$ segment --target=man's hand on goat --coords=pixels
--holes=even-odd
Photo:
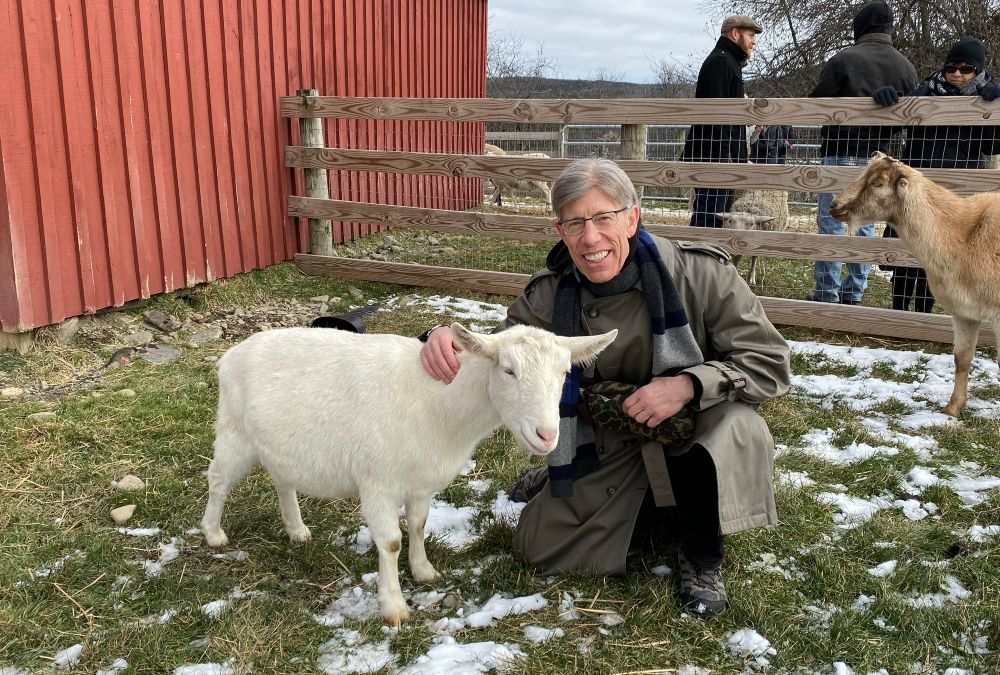
[[[680,411],[682,407],[694,398],[695,390],[691,376],[684,374],[678,376],[656,377],[648,384],[640,388],[623,402],[623,410],[635,420],[652,428],[657,426]]]
[[[876,103],[884,107],[892,106],[899,102],[900,98],[900,94],[891,84],[877,89],[872,93],[872,97]]]
[[[1000,97],[1000,87],[994,82],[986,82],[979,90],[979,94],[985,101],[992,101]]]
[[[450,327],[443,326],[431,331],[420,352],[420,358],[425,371],[435,379],[450,384],[454,379],[459,369],[459,363],[455,353],[460,350],[456,344]]]

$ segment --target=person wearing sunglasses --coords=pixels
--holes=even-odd
[[[981,126],[929,126],[913,127],[908,130],[908,138],[900,159],[914,168],[979,169],[986,167],[986,155],[1000,154],[1000,139],[995,125]],[[943,66],[920,83],[909,96],[979,96],[988,102],[1000,97],[1000,86],[986,70],[987,52],[985,45],[978,38],[966,36],[956,41],[947,52]],[[931,312],[935,302],[922,268],[897,266],[892,268],[893,308],[900,310],[914,309],[919,312]],[[896,105],[902,95],[893,87],[887,86],[873,91],[873,99],[882,106]],[[897,237],[895,231],[887,225],[883,237]]]
[[[514,533],[514,553],[540,574],[574,572],[597,576],[625,574],[630,542],[638,544],[649,530],[679,533],[680,602],[688,611],[703,618],[722,612],[728,604],[722,574],[725,535],[778,523],[773,490],[773,439],[756,406],[787,391],[790,377],[788,347],[723,250],[703,243],[671,243],[643,229],[636,189],[626,173],[609,159],[582,159],[571,162],[550,188],[559,241],[548,255],[545,268],[533,275],[496,330],[525,323],[564,335],[592,335],[618,329],[617,339],[586,369],[571,368],[563,392],[559,440],[545,467],[530,470],[515,483],[512,500],[527,501]],[[427,333],[420,359],[429,376],[450,383],[459,371],[454,339],[448,326]],[[580,405],[581,395],[607,383],[630,391],[598,408]],[[684,414],[690,426],[681,441],[650,440],[664,425]],[[676,505],[677,530],[670,529],[663,507]],[[632,534],[642,512],[643,527]]]

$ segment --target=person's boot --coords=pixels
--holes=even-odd
[[[713,568],[703,568],[694,564],[684,555],[683,551],[678,551],[678,555],[680,579],[680,598],[682,606],[685,610],[701,617],[709,617],[722,613],[728,607],[728,600],[723,581],[721,566]]]

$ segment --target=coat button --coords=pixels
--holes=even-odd
[[[604,454],[605,452],[605,445],[604,447],[603,445],[598,447],[598,453],[600,454]]]
[[[608,497],[613,497],[616,492],[616,488],[612,486],[613,487],[609,487],[606,489],[606,493]]]
[[[587,316],[592,319],[594,319],[600,316],[600,313],[598,309],[594,308],[590,308],[587,312]]]

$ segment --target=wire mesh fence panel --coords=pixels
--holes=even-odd
[[[846,228],[828,212],[836,192],[807,191],[806,185],[830,185],[834,191],[863,171],[872,150],[884,150],[920,169],[981,169],[997,167],[997,127],[962,119],[963,125],[859,126],[704,124],[647,124],[641,154],[634,151],[637,127],[608,124],[459,123],[447,121],[329,120],[335,147],[440,154],[493,154],[513,159],[534,156],[572,159],[585,157],[643,159],[655,162],[697,162],[687,168],[632,167],[643,190],[642,210],[644,223],[842,235]],[[397,171],[338,171],[332,179],[331,199],[540,217],[538,228],[551,227],[548,181],[554,176],[552,164],[485,163],[475,166],[432,162],[426,155],[405,158],[382,157],[378,160],[401,168]],[[818,252],[801,249],[802,259],[791,258],[793,247],[743,245],[744,250],[764,250],[778,257],[744,257],[735,263],[760,296],[941,313],[942,307],[933,301],[926,276],[913,263],[875,266],[856,254],[867,247],[816,243],[837,260],[814,260]],[[530,273],[542,266],[552,243],[473,234],[478,225],[470,220],[469,231],[438,231],[401,227],[350,243],[341,253],[351,257],[488,271]],[[976,190],[990,189],[989,182],[970,173],[941,177],[952,188],[962,191],[964,179]],[[858,237],[892,236],[881,222],[862,225]],[[820,116],[813,102],[803,102],[799,119]],[[350,224],[361,235],[393,221],[384,218],[373,227]],[[429,212],[419,217],[433,227],[442,216]],[[728,121],[706,110],[706,121]],[[904,119],[923,119],[911,112]]]

